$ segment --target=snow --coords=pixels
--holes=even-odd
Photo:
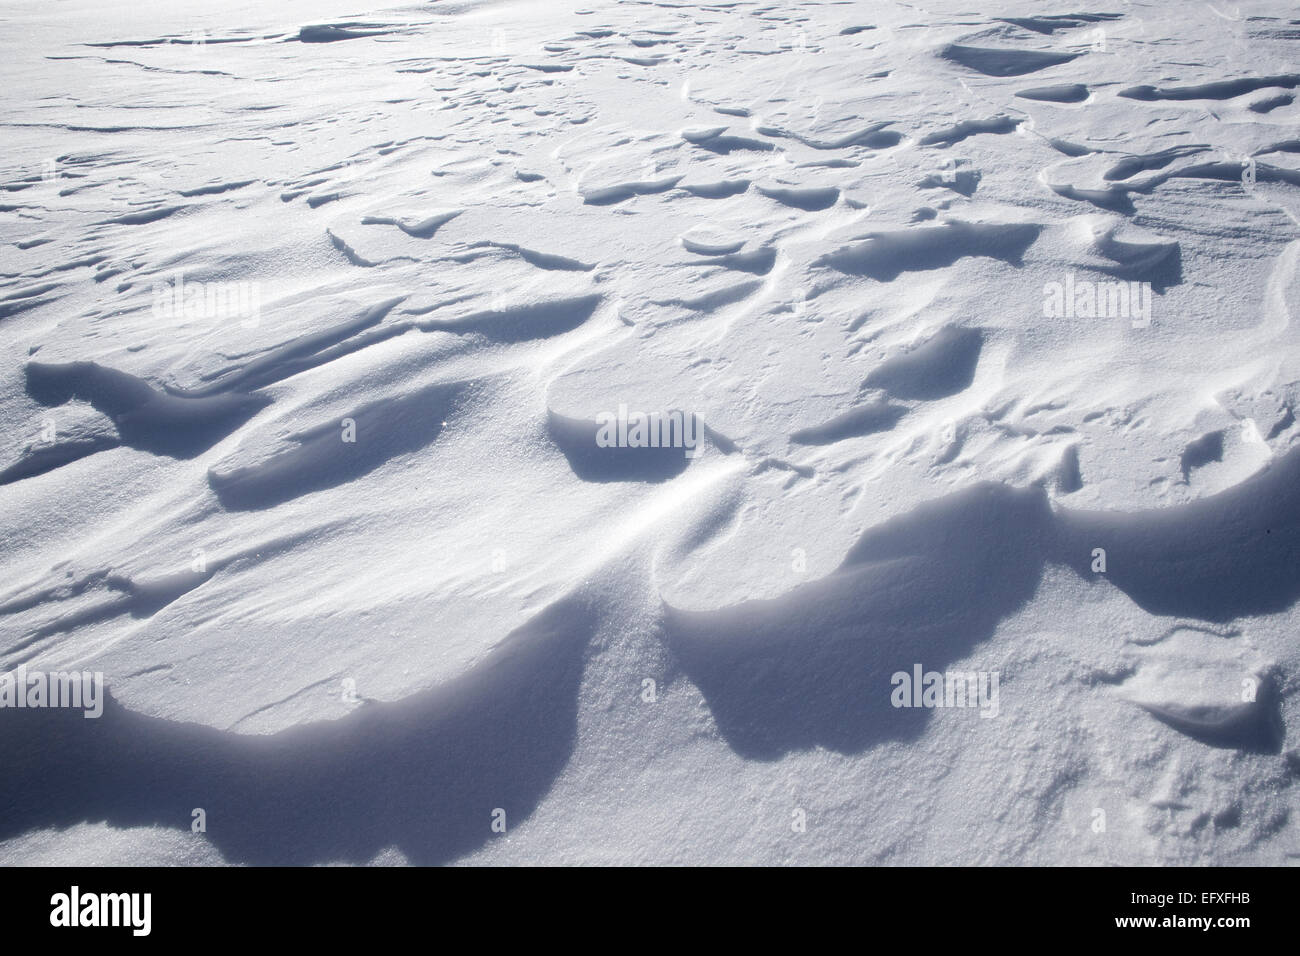
[[[1300,21],[1286,3],[1119,2],[1087,13],[1019,0],[979,13],[955,3],[439,2],[358,8],[336,3],[8,3],[0,223],[0,670],[102,671],[110,699],[100,719],[58,709],[0,708],[0,860],[9,863],[431,863],[1278,864],[1300,856],[1297,601],[1300,596],[1300,276]],[[999,674],[998,712],[891,704],[891,674]]]

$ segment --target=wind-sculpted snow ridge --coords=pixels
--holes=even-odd
[[[1,42],[6,149],[0,173],[0,496],[0,862],[235,863],[1282,863],[1295,861],[1300,593],[1300,112],[1294,16],[1278,2],[1121,4],[1082,11],[1019,0],[981,13],[954,3],[512,4],[314,5],[310,15],[228,0],[194,11],[72,2],[15,12]],[[104,714],[9,704],[18,672],[102,672]]]
[[[1033,224],[1015,224],[967,223],[954,221],[937,226],[868,234],[861,242],[834,251],[823,258],[823,263],[843,272],[869,276],[885,282],[894,280],[904,272],[938,269],[950,266],[964,256],[987,256],[1015,265],[1020,263],[1025,252],[1037,237],[1040,227]]]
[[[115,826],[187,827],[197,792],[212,818],[230,821],[213,843],[228,861],[260,865],[301,865],[331,862],[362,863],[395,846],[414,864],[442,864],[475,849],[493,836],[488,828],[475,826],[485,804],[505,804],[522,817],[542,799],[572,752],[587,611],[562,603],[503,642],[478,669],[449,684],[396,702],[363,701],[347,718],[302,724],[270,735],[246,735],[140,714],[109,697],[101,717],[90,721],[70,712],[31,710],[19,712],[0,729],[0,738],[16,772],[5,777],[0,837],[9,838],[27,829],[61,827],[88,820]],[[92,773],[99,785],[86,789],[77,782]]]
[[[1032,596],[1047,563],[1061,563],[1099,586],[1115,586],[1152,613],[1220,620],[1287,609],[1300,597],[1300,566],[1292,559],[1300,550],[1300,448],[1257,477],[1218,495],[1163,511],[1126,514],[1063,511],[1053,514],[1042,490],[984,483],[938,500],[866,532],[835,571],[782,597],[709,612],[668,612],[669,641],[712,708],[723,735],[744,755],[770,758],[789,748],[819,745],[851,751],[894,736],[915,737],[930,715],[891,708],[888,693],[862,694],[863,685],[884,688],[908,653],[940,666],[965,658],[972,646]],[[1281,744],[1278,698],[1271,685],[1245,706],[1226,707],[1221,721],[1164,707],[1161,718],[1195,737],[1221,738],[1218,745],[1278,752]],[[963,571],[987,554],[997,555],[997,582],[987,585]],[[1106,573],[1092,571],[1094,543],[1112,556]]]
[[[98,411],[111,418],[123,443],[129,446],[161,454],[190,457],[206,449],[251,417],[267,400],[249,394],[230,392],[217,396],[181,397],[158,391],[137,377],[90,362],[51,364],[32,362],[26,366],[27,390],[31,397],[45,405],[59,405],[74,399],[86,402]]]

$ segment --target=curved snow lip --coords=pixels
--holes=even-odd
[[[1260,684],[1255,701],[1225,706],[1202,705],[1190,706],[1137,703],[1140,707],[1161,723],[1207,746],[1253,753],[1274,754],[1281,752],[1285,732],[1276,680],[1270,674]]]
[[[393,846],[417,866],[447,863],[478,848],[494,836],[488,824],[491,808],[504,807],[511,825],[531,815],[571,756],[576,738],[577,695],[585,665],[584,651],[599,619],[589,606],[564,598],[513,631],[466,674],[399,701],[363,700],[347,717],[304,724],[270,735],[243,734],[153,717],[125,708],[105,687],[103,716],[92,721],[67,708],[9,710],[0,724],[0,747],[9,768],[0,780],[0,841],[33,830],[101,820],[115,827],[150,826],[174,827],[188,832],[197,792],[210,818],[224,821],[205,835],[229,862],[259,865],[302,865],[333,862],[366,863]],[[98,782],[94,788],[79,784],[89,775]]]
[[[974,379],[984,336],[982,330],[949,325],[943,327],[923,343],[909,351],[885,361],[865,377],[863,387],[883,389],[896,398],[932,400],[955,394],[968,387]]]
[[[1018,76],[1070,62],[1082,54],[1078,53],[1027,50],[1011,48],[985,48],[951,44],[940,50],[940,57],[989,76],[1002,77]]]
[[[1043,488],[982,483],[926,504],[865,532],[835,571],[774,599],[749,601],[715,611],[687,611],[665,606],[665,642],[689,679],[700,688],[728,745],[743,757],[768,760],[817,746],[852,754],[890,740],[913,740],[924,728],[930,712],[890,705],[890,675],[921,661],[935,669],[965,657],[1033,596],[1047,564],[1064,565],[1097,586],[1118,588],[1147,613],[1220,621],[1284,611],[1300,596],[1300,451],[1298,447],[1236,487],[1196,502],[1163,510],[1132,513],[1053,511]],[[1272,753],[1280,746],[1277,694],[1265,681],[1252,707],[1209,708],[1153,704],[1152,715],[1192,738],[1212,746]],[[1096,548],[1106,550],[1106,572],[1092,571]],[[996,573],[982,573],[994,554]]]
[[[193,458],[227,436],[269,403],[269,397],[236,391],[197,397],[184,397],[157,390],[143,379],[90,361],[61,364],[31,362],[26,366],[27,394],[44,405],[60,405],[75,398],[87,402],[112,420],[123,445],[174,458]]]
[[[799,187],[757,186],[758,191],[768,198],[787,206],[808,212],[822,211],[831,208],[840,200],[840,190],[836,187]]]
[[[1245,616],[1275,613],[1288,609],[1300,596],[1300,522],[1300,447],[1274,460],[1244,482],[1211,496],[1171,508],[1137,512],[1089,512],[1062,510],[1056,519],[1058,544],[1053,557],[1084,577],[1118,587],[1148,614],[1185,616],[1221,623]],[[1105,548],[1108,564],[1104,576],[1091,572],[1091,555],[1094,548]]]
[[[1090,95],[1087,85],[1077,84],[1062,84],[1040,87],[1029,88],[1017,91],[1014,95],[1021,98],[1045,102],[1071,104],[1084,102]]]
[[[941,225],[870,233],[860,241],[843,246],[822,256],[817,263],[851,275],[863,275],[884,282],[892,281],[905,272],[934,270],[950,266],[963,257],[973,256],[997,259],[1012,265],[1020,265],[1024,254],[1035,241],[1043,227],[1037,224],[968,223],[954,220]]]
[[[586,295],[510,306],[497,310],[489,310],[471,313],[456,319],[445,320],[433,319],[417,321],[416,326],[423,331],[443,331],[461,334],[476,334],[493,343],[512,344],[531,340],[549,338],[578,328],[595,313],[603,298],[598,292]]]
[[[791,752],[822,746],[844,754],[857,753],[890,740],[911,740],[923,732],[928,716],[925,710],[895,708],[890,701],[890,676],[918,660],[937,667],[963,656],[994,632],[998,622],[1033,597],[1042,569],[1042,541],[1050,531],[1050,511],[1042,491],[982,483],[867,531],[834,572],[774,599],[750,601],[717,611],[695,612],[665,606],[665,642],[688,678],[701,689],[723,737],[741,757],[771,761]],[[990,579],[971,574],[987,553],[999,554],[999,575]]]
[[[617,422],[613,423],[613,434],[607,422],[570,418],[548,410],[547,429],[550,438],[567,460],[575,475],[585,481],[598,482],[663,482],[680,475],[703,449],[701,444],[684,445],[634,446],[626,442],[617,432]],[[691,435],[702,438],[706,434],[697,417],[689,413],[678,412]],[[646,412],[646,416],[653,414],[658,441],[658,423],[663,420],[662,413]],[[605,443],[612,437],[614,444]]]
[[[1300,85],[1300,74],[1281,74],[1269,76],[1244,78],[1211,82],[1180,87],[1157,87],[1149,85],[1138,85],[1120,90],[1118,96],[1149,102],[1164,100],[1179,101],[1204,99],[1223,100],[1264,89],[1272,88],[1293,89]]]
[[[337,42],[345,40],[381,36],[401,32],[385,24],[378,24],[358,22],[344,22],[346,23],[305,25],[299,29],[298,34],[290,39],[307,44],[315,44]]]
[[[401,397],[374,401],[334,421],[325,422],[290,437],[291,446],[255,463],[224,468],[220,463],[208,471],[208,484],[226,510],[266,509],[310,493],[348,483],[378,468],[399,455],[420,450],[437,439],[466,387],[463,383],[434,385]]]
[[[895,425],[908,410],[904,407],[878,401],[861,405],[834,417],[823,423],[794,431],[790,436],[791,441],[798,444],[823,445],[887,430]]]
[[[922,146],[950,146],[973,136],[983,134],[994,134],[1003,135],[1015,132],[1023,120],[1000,114],[989,118],[980,120],[963,120],[951,126],[935,131],[920,138],[917,143]]]

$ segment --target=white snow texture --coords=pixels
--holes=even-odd
[[[457,0],[403,4],[4,0],[0,100],[0,675],[0,862],[23,864],[1280,864],[1300,860],[1300,618],[1300,10],[1283,0],[1056,2]],[[103,674],[103,716],[18,698],[34,672]]]

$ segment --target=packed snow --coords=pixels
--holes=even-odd
[[[1056,3],[463,0],[408,4],[3,0],[0,263],[0,862],[24,864],[1277,864],[1299,860],[1300,585],[1300,11],[1280,0],[1115,2],[1084,12]],[[59,675],[102,675],[102,713],[52,704]]]

